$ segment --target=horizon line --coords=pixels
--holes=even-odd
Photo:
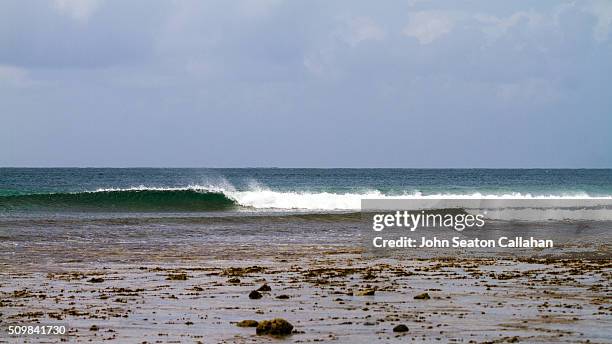
[[[485,169],[492,170],[505,170],[509,169],[518,170],[544,170],[549,169],[564,170],[578,170],[582,169],[587,170],[608,169],[612,169],[612,167],[353,167],[349,166],[329,167],[294,167],[264,166],[221,167],[219,166],[134,166],[0,166],[0,169],[402,169],[429,170],[433,169],[440,170],[462,169],[465,170]]]

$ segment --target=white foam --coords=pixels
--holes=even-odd
[[[385,195],[378,191],[374,190],[361,193],[345,193],[341,194],[324,192],[280,192],[268,190],[255,190],[251,191],[237,191],[227,193],[227,196],[233,199],[241,205],[261,209],[293,209],[316,210],[361,210],[361,199],[535,199],[612,199],[612,197],[590,197],[587,195],[536,195],[516,193],[499,195],[495,195],[476,193],[466,195],[464,194],[441,194],[423,195],[419,193],[399,195]]]
[[[125,188],[99,188],[94,191],[85,191],[88,192],[110,192],[133,191],[185,191],[208,192],[217,192],[226,194],[229,192],[235,191],[233,186],[229,185],[225,186],[219,185],[199,185],[196,184],[183,187],[164,187],[148,186],[142,185]]]
[[[359,210],[361,206],[361,199],[368,198],[385,198],[385,196],[379,192],[375,191],[364,193],[349,193],[339,194],[324,192],[317,193],[305,192],[279,192],[268,190],[260,190],[256,191],[251,191],[233,192],[227,195],[241,205],[261,209],[292,209],[315,210]]]

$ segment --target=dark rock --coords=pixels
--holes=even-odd
[[[271,320],[265,320],[259,323],[256,328],[256,334],[261,335],[265,334],[276,335],[288,335],[292,333],[293,327],[289,322],[281,318],[276,318]]]
[[[258,326],[258,322],[254,320],[242,320],[236,324],[236,326],[241,327],[256,327]]]
[[[414,299],[425,300],[427,300],[431,298],[429,294],[427,293],[421,293],[423,294],[419,294],[415,296],[414,295]]]
[[[95,277],[90,279],[86,282],[95,283],[100,283],[104,282],[104,279],[102,278],[97,278]]]
[[[228,281],[226,282],[233,284],[237,284],[241,282],[239,278],[235,277],[228,279]]]
[[[370,296],[375,295],[375,290],[373,289],[366,289],[359,291],[354,295],[359,296]]]
[[[289,295],[283,294],[276,297],[278,299],[289,299],[290,297]]]
[[[369,270],[364,274],[363,279],[365,280],[369,280],[374,279],[377,277],[372,273],[373,272]]]
[[[258,273],[262,272],[266,269],[265,268],[257,266],[253,266],[249,267],[232,267],[224,270],[221,274],[221,275],[226,276],[242,276],[253,273]]]
[[[98,331],[99,329],[100,328],[95,325],[92,325],[89,330],[92,331]]]
[[[402,324],[401,324],[399,325],[398,325],[393,328],[393,332],[405,332],[409,331],[408,327],[406,325]]]
[[[169,274],[166,279],[167,280],[187,280],[187,274],[183,273],[179,273],[177,274]]]
[[[249,298],[252,299],[258,299],[262,298],[262,294],[255,290],[256,291],[251,291],[249,294]]]
[[[263,285],[259,288],[256,290],[259,291],[268,292],[272,290],[271,287],[266,284]]]

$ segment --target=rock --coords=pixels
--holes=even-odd
[[[241,282],[239,278],[235,277],[228,279],[228,281],[226,282],[233,284],[237,284]]]
[[[288,299],[290,298],[289,295],[283,294],[276,297],[278,299]]]
[[[289,322],[281,318],[276,318],[271,320],[265,320],[259,323],[256,328],[256,334],[261,335],[265,334],[274,335],[288,335],[292,333],[293,327]]]
[[[96,325],[92,325],[89,330],[92,331],[98,331],[99,329]]]
[[[377,277],[371,272],[373,271],[369,270],[364,274],[363,279],[365,280],[369,280],[374,279]]]
[[[100,283],[104,282],[104,279],[102,278],[95,278],[95,277],[90,279],[86,282],[95,283]]]
[[[259,288],[256,290],[259,291],[268,292],[272,290],[271,287],[266,284],[263,285]]]
[[[402,324],[401,324],[399,325],[398,325],[393,328],[393,332],[405,332],[409,331],[408,327],[406,325]]]
[[[359,296],[370,296],[375,295],[375,290],[373,289],[366,289],[359,291],[354,295]]]
[[[241,327],[256,327],[258,326],[258,322],[254,320],[242,320],[236,324],[236,326]]]
[[[226,269],[220,274],[223,276],[243,276],[248,274],[264,272],[265,268],[257,266],[252,266],[250,267],[231,267],[227,269]]]
[[[187,274],[183,273],[179,273],[177,274],[169,274],[166,279],[167,280],[187,280]]]
[[[252,299],[258,299],[262,298],[262,294],[255,290],[249,293],[249,298]]]
[[[427,300],[431,298],[429,294],[427,293],[421,293],[423,294],[419,294],[415,296],[414,295],[414,299],[425,300]]]

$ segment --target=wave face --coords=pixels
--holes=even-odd
[[[559,195],[537,195],[517,193],[497,194],[472,193],[468,194],[436,194],[424,195],[418,192],[398,195],[388,195],[376,190],[344,193],[322,192],[275,191],[254,185],[250,190],[236,190],[230,185],[226,184],[221,187],[196,185],[179,188],[160,188],[143,186],[121,189],[99,189],[94,191],[35,194],[0,196],[0,209],[40,209],[86,211],[123,211],[192,212],[249,209],[325,211],[360,211],[362,199],[407,199],[411,200],[428,199],[497,199],[501,200],[516,199],[549,199],[553,200],[580,199],[597,199],[612,200],[612,197],[591,197],[585,194]]]
[[[96,210],[101,211],[202,211],[225,210],[237,207],[236,203],[221,192],[199,190],[187,188],[183,189],[154,189],[138,188],[136,189],[114,190],[100,190],[88,192],[62,193],[36,194],[9,196],[0,197],[0,208],[15,209],[54,209],[92,211]]]

